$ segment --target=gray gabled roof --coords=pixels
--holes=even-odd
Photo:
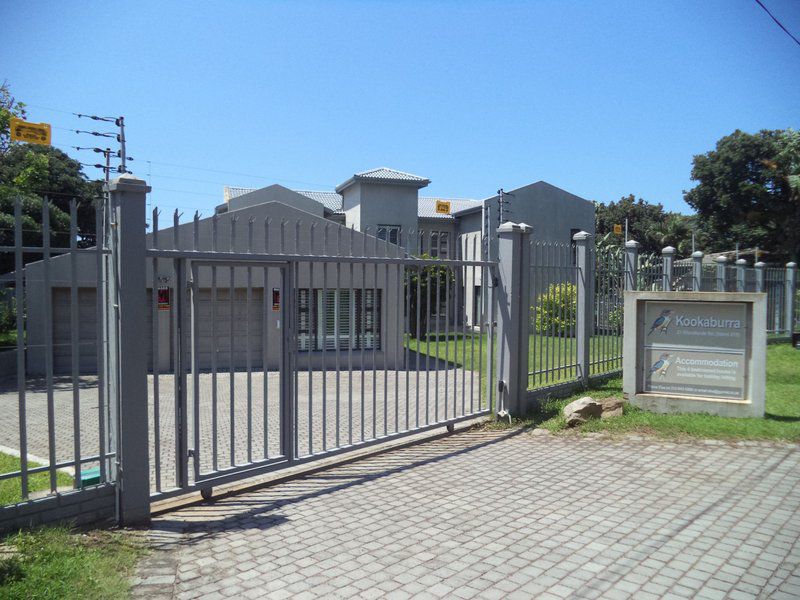
[[[340,193],[352,185],[357,182],[367,182],[388,183],[402,185],[408,185],[420,188],[427,186],[430,182],[429,179],[405,172],[400,171],[386,167],[377,168],[357,173],[335,188]]]

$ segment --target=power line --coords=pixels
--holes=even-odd
[[[800,45],[800,40],[791,33],[770,11],[762,2],[761,0],[754,0],[770,17],[799,47]]]

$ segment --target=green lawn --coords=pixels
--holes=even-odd
[[[537,335],[530,335],[529,340],[529,371],[535,373],[529,379],[529,389],[535,388],[575,379],[577,375],[575,368],[571,366],[575,361],[576,345],[575,338]],[[445,359],[459,366],[474,370],[483,369],[485,375],[488,350],[488,335],[468,333],[464,336],[460,333],[438,334],[433,333],[419,340],[408,336],[405,343],[409,349],[418,351],[422,354]],[[621,360],[611,360],[622,353],[621,337],[596,335],[592,339],[590,345],[591,359],[595,361],[605,357],[610,361],[606,365],[592,370],[593,374],[621,368]]]
[[[766,403],[766,418],[726,418],[703,414],[676,414],[668,415],[651,413],[626,404],[623,416],[604,420],[592,420],[576,429],[583,432],[647,433],[665,437],[691,437],[725,439],[764,439],[800,441],[800,356],[800,352],[787,344],[772,344],[767,346]],[[585,395],[601,398],[613,396],[622,397],[622,379],[613,379],[586,392],[578,393],[567,399],[549,401],[544,404],[540,413],[525,421],[526,425],[536,425],[555,431],[567,429],[560,409],[569,402]]]
[[[82,534],[73,533],[63,526],[18,533],[2,540],[3,549],[7,551],[5,557],[0,560],[0,598],[5,600],[50,599],[122,599],[128,596],[129,580],[138,558],[144,552],[140,539],[125,532],[95,531]]]
[[[15,477],[10,479],[0,481],[0,506],[15,503],[21,501],[21,481],[19,477]],[[31,492],[49,489],[49,475],[48,471],[29,475],[28,482],[29,492]],[[20,458],[5,454],[0,452],[0,473],[6,473],[20,470],[21,465]],[[64,472],[57,471],[57,486],[73,486],[73,478]],[[39,464],[28,462],[28,467],[31,468],[41,466]]]

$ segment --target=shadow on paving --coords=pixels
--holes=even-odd
[[[240,529],[267,529],[286,522],[287,518],[281,515],[263,515],[269,512],[290,505],[331,494],[423,466],[434,464],[490,446],[500,443],[526,432],[528,428],[518,428],[499,436],[495,432],[489,439],[463,447],[459,434],[425,440],[420,443],[405,447],[388,449],[376,455],[369,455],[357,458],[353,462],[334,465],[319,473],[299,477],[295,480],[271,483],[243,490],[205,503],[219,508],[219,518],[209,517],[209,512],[205,510],[202,522],[192,523],[183,516],[179,519],[171,519],[168,513],[153,519],[151,530],[155,532],[176,532],[192,534],[190,538],[180,541],[180,545],[195,545],[219,533]],[[268,491],[272,484],[276,486],[275,492],[281,496],[268,500],[262,499],[248,500],[239,496],[257,490]],[[442,453],[442,443],[448,444],[454,448]],[[429,442],[440,442],[434,445]]]

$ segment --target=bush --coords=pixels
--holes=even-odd
[[[535,306],[531,308],[531,314],[536,332],[543,334],[565,334],[573,337],[575,333],[577,306],[577,290],[575,284],[565,283],[554,283],[549,286],[547,290],[537,298]]]

